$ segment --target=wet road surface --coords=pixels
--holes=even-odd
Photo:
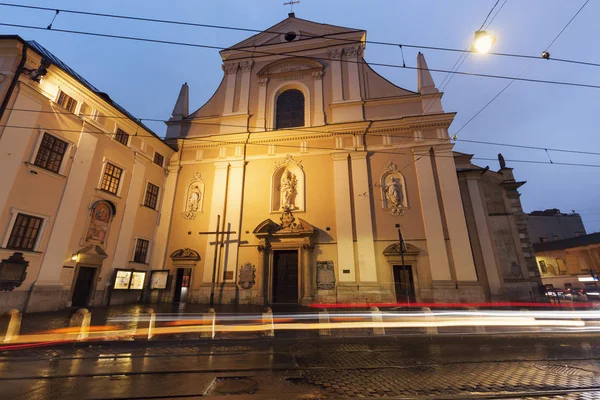
[[[600,341],[593,335],[572,336],[567,338],[539,336],[493,337],[488,336],[379,338],[296,340],[277,339],[248,342],[202,342],[180,345],[171,342],[96,344],[0,352],[0,399],[41,399],[202,398],[235,399],[426,398],[503,398],[600,399]]]

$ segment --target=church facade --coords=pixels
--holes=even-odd
[[[292,14],[286,20],[222,52],[224,77],[210,101],[190,113],[187,84],[183,86],[168,125],[167,141],[176,142],[177,153],[172,159],[166,184],[173,192],[172,204],[164,202],[160,231],[165,239],[156,246],[154,261],[164,260],[174,279],[168,299],[204,303],[297,303],[421,301],[467,302],[503,297],[503,287],[495,287],[492,294],[478,276],[448,129],[455,114],[446,112],[423,55],[419,53],[417,92],[399,88],[375,72],[363,59],[366,32],[299,19]],[[523,266],[524,291],[516,296],[528,298],[536,280]],[[399,227],[404,239],[405,247],[400,251]]]
[[[197,110],[190,111],[188,84],[182,85],[163,140],[38,43],[12,36],[0,37],[0,146],[1,186],[8,189],[0,193],[0,313],[12,308],[27,312],[55,310],[71,306],[98,306],[140,301],[193,302],[207,304],[294,304],[366,302],[477,302],[491,300],[531,300],[537,298],[540,279],[519,198],[518,183],[503,161],[498,172],[472,164],[470,155],[455,152],[447,131],[456,113],[443,111],[441,97],[422,54],[417,56],[416,92],[398,87],[371,69],[364,59],[366,31],[312,22],[291,16],[280,23],[221,52],[224,75],[213,96]]]

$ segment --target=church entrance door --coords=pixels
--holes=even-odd
[[[273,256],[273,303],[298,303],[298,285],[299,281],[298,272],[298,250],[275,250]]]
[[[174,292],[173,302],[187,302],[190,279],[191,273],[191,269],[187,268],[177,268],[175,284],[175,294]]]
[[[72,306],[87,306],[90,296],[92,289],[94,278],[96,272],[96,268],[88,267],[79,267],[78,273],[72,297]]]
[[[396,296],[396,301],[400,303],[415,302],[415,290],[412,269],[411,265],[393,265],[394,281],[394,285]]]

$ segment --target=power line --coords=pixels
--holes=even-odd
[[[162,44],[221,50],[228,49],[223,47],[185,42],[181,42],[130,36],[118,35],[53,28],[50,30],[44,27],[19,24],[0,23],[1,26],[56,32],[100,37]],[[598,89],[600,89],[600,85],[595,85],[582,83],[526,78],[512,77],[500,75],[456,71],[455,74],[478,77],[524,81],[536,83],[550,84]],[[252,54],[253,58],[257,58],[254,54],[261,54],[265,56],[282,56],[288,58],[301,58],[314,60],[331,61],[338,61],[348,63],[363,64],[362,60],[358,61],[350,60],[337,60],[327,57],[321,57],[301,55],[296,52],[284,52],[278,53],[253,50],[239,50]],[[404,66],[395,64],[370,62],[366,64],[374,66],[393,68],[416,70],[424,69],[419,67]],[[428,71],[448,73],[449,70],[428,68]],[[324,48],[333,46],[324,46]],[[307,51],[303,49],[301,52]]]
[[[547,151],[600,156],[600,152],[559,148],[526,145],[510,143],[494,142],[468,139],[434,138],[438,140],[461,142],[484,145],[498,146],[534,150]],[[263,127],[243,125],[239,124],[231,124],[212,122],[206,122],[198,121],[193,123],[199,125],[233,127],[247,129],[243,130],[213,135],[216,136],[224,136],[244,134],[249,134],[278,131],[278,129],[271,128],[260,131],[250,132],[248,129],[263,129]],[[95,116],[92,114],[80,114],[76,115],[71,112],[65,111],[52,111],[12,108],[6,108],[7,111],[46,113],[62,115],[85,116],[90,117]],[[291,131],[303,133],[312,133],[325,134],[330,132],[321,130],[309,129],[302,127],[298,127],[298,129],[288,128],[279,131]],[[135,118],[140,121],[168,122],[168,120],[153,118]],[[103,118],[114,119],[131,119],[126,116],[102,115]],[[399,138],[414,139],[414,135],[401,135],[393,134],[389,136]],[[62,131],[79,132],[82,130],[76,129],[51,129],[49,130]],[[376,133],[368,133],[367,136],[385,137],[389,135]],[[14,127],[11,125],[0,125],[0,127]],[[364,122],[377,122],[373,120]],[[16,126],[18,129],[22,126]],[[422,116],[415,116],[419,118]]]
[[[216,140],[199,137],[191,138],[177,138],[183,142],[182,148],[185,148],[185,143],[197,141],[222,145],[242,144],[248,146],[268,146],[273,145],[285,148],[294,148],[298,149],[299,145],[286,145],[279,142],[266,141],[261,143],[249,142],[245,139],[240,139],[238,143],[224,140]],[[573,163],[567,162],[554,162],[535,160],[513,159],[504,159],[508,162],[523,163],[546,165],[573,166],[600,168],[600,164]],[[50,131],[68,131],[82,133],[87,133],[101,135],[112,136],[115,134],[99,131],[92,131],[69,129],[56,129],[38,126],[0,125],[2,127],[33,130],[38,129]],[[363,151],[350,148],[318,147],[309,145],[309,149],[346,152]],[[375,150],[367,150],[365,151],[376,154],[415,155],[412,153],[403,153],[395,151]],[[476,157],[472,157],[473,160],[490,161],[496,161],[496,158]],[[145,137],[157,139],[151,135],[136,134],[135,137]],[[445,156],[436,153],[436,157],[454,158],[454,155]],[[423,155],[417,158],[411,165],[423,157]]]
[[[108,18],[177,25],[215,29],[229,30],[256,33],[264,33],[285,34],[285,32],[219,25],[198,23],[152,18],[141,17],[104,13],[58,8],[47,7],[6,3],[0,3],[1,6],[29,9],[76,14]],[[464,53],[473,53],[476,52],[468,49],[462,50],[456,48],[387,42],[383,41],[365,40],[364,43],[378,45],[413,48]],[[303,32],[302,36],[308,39],[299,39],[299,41],[311,39],[322,38],[344,42],[351,43],[355,40],[336,37],[332,37],[341,33],[336,33],[320,35],[310,35]],[[490,52],[486,55],[521,58],[540,59],[539,55],[529,55],[510,53],[504,53]],[[556,58],[550,58],[549,61],[572,63],[600,67],[600,63],[595,63],[576,60],[572,60]],[[505,5],[508,0],[505,0],[496,13],[489,21],[488,26],[493,21]],[[250,47],[260,47],[264,45],[247,46]],[[236,48],[236,50],[246,49],[244,47]],[[50,30],[59,30],[51,28]]]
[[[514,83],[517,79],[512,80],[506,85],[491,99],[464,124],[455,132],[455,136],[460,132],[479,115],[492,103],[504,92]],[[553,44],[562,34],[575,18],[583,9],[587,4],[590,0],[586,0],[582,6],[578,10],[575,14],[561,30],[546,48],[545,53]],[[532,63],[521,72],[517,77],[518,79],[522,76],[536,63],[538,59],[534,59]]]

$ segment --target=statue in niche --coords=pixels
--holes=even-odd
[[[386,181],[385,191],[387,204],[389,208],[394,209],[398,207],[402,206],[403,200],[402,189],[402,185],[398,178],[393,176],[389,176]]]
[[[292,210],[296,209],[295,204],[295,199],[297,192],[297,179],[295,175],[289,170],[285,169],[282,175],[281,180],[280,188],[281,198],[281,209],[286,210]]]

